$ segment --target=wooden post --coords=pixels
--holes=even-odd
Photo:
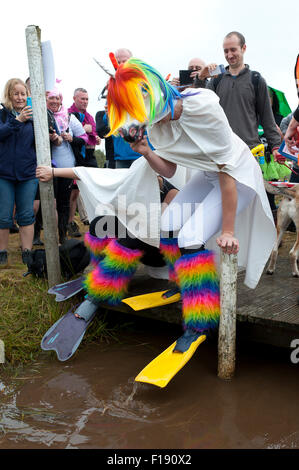
[[[219,327],[218,346],[218,376],[222,379],[228,380],[233,377],[235,369],[235,355],[236,333],[236,310],[237,288],[237,273],[238,269],[237,260],[237,255],[230,255],[226,254],[221,251],[220,282],[220,297],[221,311]]]
[[[0,364],[4,364],[5,362],[5,348],[3,340],[0,340]]]
[[[51,157],[49,135],[43,71],[42,58],[40,36],[41,32],[38,26],[31,25],[26,28],[26,33],[27,51],[30,79],[30,86],[32,98],[32,104],[34,128],[37,158],[37,164],[51,166]],[[40,195],[43,218],[43,222],[48,280],[49,288],[61,282],[61,276],[57,232],[57,228],[54,201],[53,181],[48,182],[40,182]]]

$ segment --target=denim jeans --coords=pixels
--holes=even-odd
[[[12,181],[0,178],[0,229],[6,229],[11,227],[13,223],[13,215],[14,205],[16,205],[16,211],[15,218],[19,226],[28,226],[34,223],[35,219],[33,208],[33,204],[37,190],[38,182],[37,178],[25,181]]]
[[[70,197],[72,189],[72,184],[73,180],[68,178],[54,178],[54,193],[56,201],[56,206],[58,217],[58,224],[59,240],[61,244],[66,237],[67,231],[67,226],[69,218],[70,204]]]

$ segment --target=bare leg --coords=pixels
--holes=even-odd
[[[0,250],[7,250],[8,246],[9,234],[9,229],[0,229]]]
[[[69,219],[68,223],[70,223],[74,220],[75,212],[76,214],[77,203],[77,199],[79,196],[79,191],[78,189],[74,189],[71,191],[70,202]]]
[[[88,218],[87,213],[85,209],[85,207],[83,203],[82,198],[79,192],[79,195],[77,201],[77,205],[80,218],[80,219],[83,223],[88,222]]]
[[[35,216],[37,214],[40,206],[40,200],[34,200],[33,207]]]
[[[20,227],[20,234],[22,250],[28,249],[29,250],[33,249],[32,248],[33,239],[34,233],[34,224],[30,224],[32,225],[24,226]]]

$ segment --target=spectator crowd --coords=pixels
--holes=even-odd
[[[234,31],[226,35],[223,42],[223,51],[227,66],[220,74],[216,63],[207,64],[200,58],[190,59],[187,67],[188,73],[172,79],[171,84],[182,92],[186,87],[207,88],[217,94],[231,128],[248,146],[251,150],[264,142],[266,149],[266,160],[274,167],[279,164],[278,150],[285,135],[288,146],[294,140],[294,136],[299,120],[298,109],[294,113],[286,107],[282,110],[275,89],[269,87],[260,72],[251,70],[244,60],[247,46],[244,37],[241,33]],[[25,82],[20,79],[12,78],[6,82],[1,103],[0,118],[0,266],[5,267],[8,263],[8,250],[9,234],[19,231],[22,261],[27,264],[33,245],[41,245],[42,214],[40,204],[38,181],[34,175],[37,167],[29,77]],[[88,91],[80,86],[74,90],[72,105],[66,105],[58,84],[53,89],[46,91],[46,100],[52,164],[53,168],[67,168],[77,166],[98,167],[95,152],[96,146],[105,140],[106,167],[113,169],[129,168],[140,155],[120,136],[105,137],[110,130],[107,116],[106,87],[102,90],[103,109],[97,112],[94,118],[87,110],[89,101]],[[76,181],[69,178],[54,178],[53,182],[59,243],[63,244],[67,237],[81,237],[80,230],[74,219],[77,209],[83,223],[89,223]],[[120,65],[134,55],[127,49],[117,49],[115,56]],[[299,182],[299,167],[294,163],[291,171],[283,175],[293,182]],[[274,196],[269,194],[268,199],[275,219],[276,208]]]

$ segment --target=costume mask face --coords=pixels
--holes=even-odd
[[[128,114],[124,124],[118,131],[119,135],[124,138],[124,140],[130,143],[138,141],[142,139],[146,131],[146,129],[149,123],[150,107],[150,101],[148,93],[144,92],[143,95],[144,104],[146,111],[147,118],[145,122],[140,122],[134,119]],[[163,104],[160,99],[159,94],[155,102],[155,117],[151,123],[154,124],[162,119],[171,113],[170,107],[168,105],[163,111]]]
[[[181,98],[180,93],[167,82],[162,77],[155,69],[140,60],[131,58],[123,64],[119,65],[114,76],[109,79],[107,102],[108,102],[108,112],[110,131],[109,135],[119,133],[123,138],[129,142],[135,142],[143,137],[147,125],[151,125],[160,120],[168,114],[173,112],[176,100]]]

